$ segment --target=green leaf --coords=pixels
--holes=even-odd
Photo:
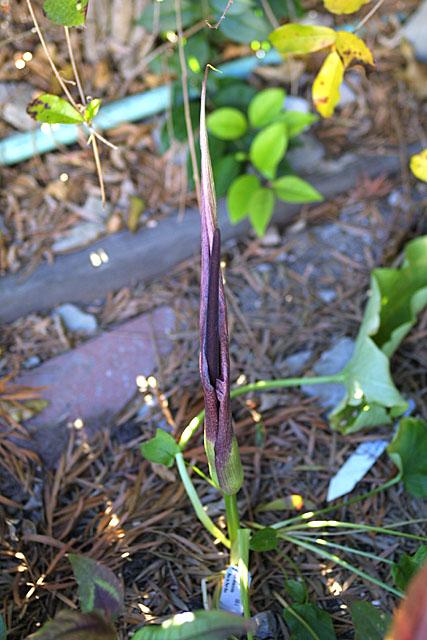
[[[88,557],[74,554],[69,554],[69,559],[78,585],[81,610],[85,613],[96,611],[103,613],[104,616],[115,618],[122,612],[124,603],[124,593],[122,585],[110,569],[98,562]]]
[[[256,128],[265,126],[273,121],[276,116],[280,113],[284,105],[285,91],[279,88],[269,88],[271,89],[266,89],[256,94],[249,104],[248,109],[248,115],[251,126]]]
[[[413,556],[404,553],[399,559],[398,563],[394,563],[392,566],[391,571],[394,582],[397,588],[403,592],[407,590],[408,585],[411,580],[427,561],[427,545],[421,545]]]
[[[427,497],[427,422],[421,419],[412,418],[407,417],[401,419],[398,430],[393,440],[387,449],[388,453],[401,472],[401,476],[405,489],[413,495],[417,497]]]
[[[336,640],[336,636],[330,615],[315,604],[307,603],[303,604],[295,604],[284,610],[283,615],[291,633],[290,640]]]
[[[159,30],[163,32],[172,30],[176,31],[176,21],[175,0],[162,0],[159,4],[160,15],[159,16]],[[181,0],[182,25],[184,28],[206,16],[203,15],[203,3],[197,2],[190,0]],[[150,33],[155,23],[155,9],[154,2],[149,2],[145,10],[137,21],[137,23],[145,27]]]
[[[369,602],[357,601],[351,604],[351,613],[352,619],[355,629],[355,640],[383,640],[391,622],[391,616],[383,612]]]
[[[260,131],[255,137],[250,146],[250,159],[254,166],[268,179],[274,179],[278,165],[282,159],[286,151],[288,143],[288,139],[286,127],[280,123],[273,123]]]
[[[308,599],[308,591],[306,586],[303,581],[293,579],[285,580],[285,589],[287,593],[294,603],[298,604],[302,604],[307,603]]]
[[[257,13],[256,10],[249,10],[236,15],[227,16],[220,25],[219,30],[222,35],[234,42],[238,42],[243,44],[247,44],[254,40],[262,41],[267,39],[271,30],[271,26],[264,16]],[[234,0],[233,4],[238,4],[240,0]],[[222,14],[225,5],[223,4]]]
[[[254,9],[254,4],[253,0],[235,0],[230,6],[227,11],[227,16],[239,15],[247,11]],[[214,10],[218,11],[218,16],[221,16],[224,10],[224,0],[210,0],[210,4]]]
[[[54,619],[44,624],[42,628],[27,638],[30,640],[70,640],[117,640],[117,635],[114,627],[111,621],[105,619],[96,613],[83,613],[71,610],[64,610],[57,614]]]
[[[263,236],[272,216],[274,207],[275,199],[273,191],[269,188],[261,187],[251,197],[249,204],[249,218],[254,229],[259,237]]]
[[[0,613],[0,640],[6,640],[8,635],[6,625],[3,617]]]
[[[81,124],[84,120],[83,115],[76,110],[68,101],[58,96],[51,94],[40,94],[27,108],[27,112],[36,120],[43,123],[54,124]]]
[[[48,18],[56,24],[69,27],[74,26],[79,26],[84,25],[86,17],[87,8],[89,0],[45,0],[43,8]]]
[[[274,528],[267,527],[263,529],[258,531],[251,537],[250,544],[250,548],[254,551],[261,552],[273,550],[277,549],[278,543],[278,537],[277,532]]]
[[[278,119],[286,125],[289,139],[292,139],[304,131],[310,125],[319,120],[317,115],[310,113],[305,113],[297,111],[286,111],[279,115]]]
[[[370,296],[356,342],[353,357],[344,369],[346,394],[343,400],[330,415],[331,426],[347,434],[362,428],[391,423],[392,419],[402,414],[405,410],[407,405],[395,386],[391,376],[389,359],[416,321],[417,315],[427,304],[427,236],[422,236],[408,243],[405,249],[405,259],[401,269],[374,269],[371,277]]]
[[[212,134],[222,140],[235,140],[243,136],[247,130],[247,121],[245,115],[238,109],[231,107],[222,107],[212,112],[207,118],[207,125]]]
[[[244,175],[235,179],[232,183],[228,191],[227,198],[227,204],[230,220],[234,225],[244,218],[249,215],[249,204],[253,195],[260,188],[260,183],[257,177],[253,175]]]
[[[226,640],[232,633],[239,636],[243,633],[253,629],[253,625],[251,621],[242,618],[226,612],[217,610],[213,611],[201,611],[181,613],[166,620],[161,625],[147,625],[135,633],[130,640],[201,640]]]
[[[255,88],[247,83],[239,82],[234,78],[221,78],[218,82],[218,89],[212,96],[212,100],[216,107],[231,106],[239,109],[246,110],[249,102],[257,93]]]
[[[286,24],[278,28],[271,33],[269,37],[271,42],[281,53],[297,55],[302,55],[321,50],[334,44],[336,39],[336,32],[332,29],[328,27],[294,24]]]
[[[234,155],[230,154],[223,157],[216,161],[213,165],[213,174],[217,198],[223,197],[227,192],[232,182],[240,174],[240,163],[236,160]]]
[[[142,455],[148,460],[155,463],[164,465],[171,468],[175,462],[175,455],[180,452],[180,448],[172,436],[163,430],[161,429],[157,429],[155,437],[142,444],[140,448]]]
[[[102,100],[98,98],[96,98],[91,100],[89,104],[87,106],[84,113],[84,120],[87,122],[91,122],[97,114],[101,105]]]
[[[278,198],[286,202],[297,203],[320,202],[324,199],[321,193],[304,180],[296,176],[285,176],[272,182],[272,186]]]

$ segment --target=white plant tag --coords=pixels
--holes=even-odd
[[[352,491],[355,486],[364,476],[382,454],[389,443],[387,440],[375,440],[360,444],[354,452],[339,470],[335,476],[330,480],[327,497],[328,502],[347,494]]]
[[[224,578],[219,603],[219,608],[225,611],[239,615],[243,615],[243,605],[241,600],[240,583],[240,574],[238,566],[232,565],[227,568]]]

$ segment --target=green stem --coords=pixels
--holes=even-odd
[[[249,594],[249,547],[251,532],[249,529],[239,529],[237,533],[238,561],[240,580],[240,592],[244,615],[247,618],[251,618]],[[253,636],[251,632],[247,632],[247,640],[253,640]]]
[[[238,535],[240,524],[236,495],[224,495],[226,514],[226,518],[227,526],[231,547],[230,560],[230,564],[238,564],[239,557],[238,540]]]
[[[343,507],[347,507],[351,505],[364,500],[370,497],[388,489],[399,482],[402,476],[399,474],[387,482],[366,493],[354,497],[349,499],[316,511],[307,512],[277,523],[272,525],[272,528],[282,528],[290,524],[297,522],[302,521],[316,517],[319,515],[324,515]]]
[[[194,486],[188,474],[185,462],[182,453],[177,453],[175,458],[182,482],[198,518],[203,525],[212,536],[218,540],[226,547],[230,550],[231,544],[222,531],[218,528],[207,514],[198,496]]]
[[[365,531],[378,533],[410,539],[425,542],[427,541],[427,537],[399,531],[393,529],[353,523],[330,520],[331,521],[326,520],[322,521],[312,521],[289,527],[280,527],[279,529],[287,532],[293,532],[298,531],[305,532],[309,529],[321,529],[326,528],[343,529],[347,529],[366,532]],[[273,526],[277,529],[279,527]]]
[[[272,380],[262,380],[235,388],[231,392],[231,399],[253,391],[263,391],[294,386],[323,384],[332,383],[343,383],[346,375],[341,372],[328,376],[306,377],[300,377]],[[181,436],[179,443],[182,450],[183,450],[202,424],[204,419],[205,412],[203,410],[193,418],[184,430]]]
[[[376,578],[359,569],[359,568],[346,561],[334,554],[330,554],[322,548],[296,537],[279,533],[280,538],[311,551],[316,554],[337,564],[387,591],[401,598],[404,594]]]

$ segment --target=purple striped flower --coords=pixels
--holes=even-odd
[[[205,445],[211,476],[224,493],[231,495],[237,493],[243,483],[243,474],[237,442],[233,431],[230,401],[230,376],[229,345],[226,303],[220,263],[220,232],[217,225],[214,185],[208,142],[205,114],[207,70],[202,88],[200,125],[201,175],[201,283],[200,306],[200,373],[205,399]]]

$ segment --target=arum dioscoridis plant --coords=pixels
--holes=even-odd
[[[250,528],[241,528],[236,496],[244,481],[238,445],[233,429],[231,402],[233,398],[247,393],[295,386],[335,382],[354,386],[356,378],[362,389],[365,384],[365,371],[360,372],[359,355],[361,348],[356,346],[355,362],[334,375],[258,381],[230,390],[229,342],[225,290],[220,266],[221,236],[217,220],[214,184],[205,118],[207,73],[206,69],[202,90],[200,122],[201,178],[201,263],[199,328],[200,332],[200,374],[205,400],[205,409],[192,419],[177,443],[173,436],[158,428],[155,437],[140,446],[145,459],[171,467],[176,463],[185,489],[199,520],[216,541],[230,550],[230,564],[236,570],[240,580],[240,607],[246,617],[250,617],[249,588],[249,549],[256,551],[272,550],[282,541],[288,542],[338,565],[400,597],[402,593],[343,558],[342,554],[363,555],[377,562],[384,562],[383,558],[344,544],[336,544],[328,539],[332,531],[345,531],[347,536],[367,532],[406,537],[425,542],[427,538],[388,528],[331,520],[319,520],[318,517],[340,507],[343,503],[333,505],[315,512],[301,514],[268,527],[254,522],[248,523]],[[190,467],[221,492],[224,497],[228,535],[211,520],[203,506],[192,481],[183,452],[188,443],[202,425],[204,425],[204,440],[210,478],[195,467]],[[389,488],[401,480],[405,483],[405,470],[408,446],[408,430],[413,434],[412,426],[407,424],[400,437],[406,441],[405,447],[395,443],[388,448],[391,457],[395,456],[400,473],[386,483],[365,494],[353,497],[346,504],[351,504]],[[422,266],[425,254],[419,257],[419,245],[427,241],[420,237],[410,251],[412,256],[405,268],[411,270]],[[420,450],[427,436],[422,425],[417,423]],[[367,387],[367,399],[373,401],[372,390]],[[413,287],[417,292],[421,283],[417,280]],[[419,297],[419,308],[425,301]],[[375,366],[377,377],[379,369]]]

